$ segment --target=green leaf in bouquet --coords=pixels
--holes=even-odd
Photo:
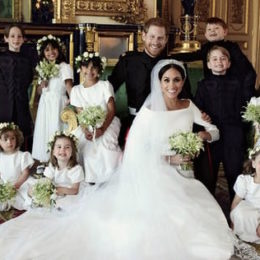
[[[43,207],[52,207],[54,204],[55,206],[55,199],[53,195],[55,195],[56,192],[54,184],[47,178],[43,178],[41,179],[40,179],[33,185],[32,190],[32,198],[33,204],[34,206]]]
[[[101,106],[91,106],[82,110],[77,116],[78,120],[80,125],[87,128],[91,127],[93,129],[98,128],[102,126],[106,118],[106,111],[103,110]]]
[[[191,132],[179,132],[181,133],[176,133],[169,137],[169,139],[170,149],[183,156],[188,156],[192,158],[196,157],[199,154],[200,150],[203,150],[203,142],[201,138],[196,134]]]
[[[1,183],[0,186],[0,202],[2,203],[7,202],[11,200],[15,197],[16,193],[16,189],[15,189],[14,185],[8,182],[6,183]]]
[[[246,121],[251,122],[255,122],[260,123],[260,105],[256,105],[254,104],[248,103],[248,105],[247,105],[245,110],[242,115],[242,118]]]

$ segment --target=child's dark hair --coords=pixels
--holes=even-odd
[[[72,154],[67,166],[69,167],[67,168],[71,168],[78,164],[77,159],[77,145],[76,140],[77,138],[72,135],[63,133],[64,132],[61,132],[57,134],[56,133],[53,140],[49,142],[50,148],[50,163],[51,163],[53,167],[58,167],[58,162],[56,158],[53,154],[54,147],[57,140],[61,138],[65,138],[69,140],[70,140],[71,145],[72,149]]]
[[[80,67],[84,66],[87,67],[89,67],[87,66],[91,63],[89,62],[92,62],[94,68],[97,69],[99,74],[101,74],[103,71],[103,67],[102,63],[103,65],[101,58],[98,56],[94,56],[94,57],[87,59],[89,60],[84,60],[80,63]]]
[[[5,37],[9,37],[10,31],[11,29],[15,27],[19,29],[21,32],[23,37],[25,37],[25,32],[23,28],[20,24],[12,23],[14,24],[11,24],[7,25],[4,29],[4,35]]]
[[[217,24],[223,27],[223,29],[226,29],[224,30],[228,29],[228,27],[225,21],[220,18],[216,17],[211,17],[206,20],[206,24]]]
[[[41,46],[39,52],[39,60],[43,60],[45,58],[44,51],[48,45],[51,45],[54,49],[58,49],[58,54],[59,52],[57,59],[56,58],[56,63],[59,64],[62,62],[65,62],[66,60],[65,54],[64,54],[62,46],[57,40],[53,39],[47,39],[41,43]]]
[[[153,17],[155,18],[151,18],[145,22],[143,29],[144,32],[147,33],[150,27],[150,26],[154,26],[161,27],[165,28],[166,34],[167,36],[169,33],[169,26],[165,21],[165,20],[159,17]]]
[[[183,80],[185,80],[186,76],[184,69],[185,68],[183,68],[177,64],[173,63],[170,63],[166,65],[161,68],[158,74],[159,80],[161,80],[164,73],[170,69],[171,68],[175,69],[179,72],[180,72],[182,79]]]
[[[12,131],[15,135],[16,141],[16,145],[15,149],[19,148],[23,144],[24,138],[23,134],[20,130],[18,126],[13,123],[0,123],[0,138],[8,132]],[[2,147],[0,145],[0,150],[3,151]]]
[[[169,63],[161,68],[158,74],[158,77],[161,82],[161,80],[165,72],[172,68],[178,71],[181,75],[182,80],[185,81],[186,77],[186,73],[185,68],[178,64],[174,63]],[[179,95],[179,98],[186,98],[188,95],[187,91],[184,86],[182,89],[182,90]]]

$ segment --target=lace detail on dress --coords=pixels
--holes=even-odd
[[[245,260],[260,260],[260,256],[257,254],[256,250],[253,246],[246,243],[240,240],[236,237],[234,239],[234,254],[236,257],[240,257],[238,259]],[[232,259],[236,259],[238,258],[230,258]]]

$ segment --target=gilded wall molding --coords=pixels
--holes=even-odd
[[[133,24],[142,23],[146,19],[147,13],[147,9],[144,4],[144,0],[104,0],[100,1],[94,0],[54,0],[54,17],[56,20],[56,22],[66,23],[74,23],[77,16],[106,16],[112,19],[122,23],[135,23]]]
[[[5,0],[7,1],[3,1],[3,4],[4,10],[0,10],[0,21],[7,22],[18,22],[22,21],[22,0]],[[7,10],[6,12],[5,8],[6,6]]]
[[[234,34],[247,34],[248,32],[248,26],[249,6],[249,0],[232,0],[228,2],[228,17],[227,21],[228,23],[229,33]]]

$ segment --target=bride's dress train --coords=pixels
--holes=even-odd
[[[32,210],[15,219],[0,226],[0,258],[6,260],[48,259],[67,260],[76,259],[99,260],[188,260],[212,259],[219,260],[229,259],[233,252],[233,235],[219,206],[215,200],[201,183],[193,179],[187,179],[179,175],[175,168],[167,164],[162,155],[165,154],[168,138],[174,131],[190,131],[197,111],[191,101],[190,106],[186,109],[175,111],[152,111],[145,107],[140,111],[131,129],[128,140],[122,164],[109,183],[105,184],[91,194],[83,195],[79,201],[62,211]]]

